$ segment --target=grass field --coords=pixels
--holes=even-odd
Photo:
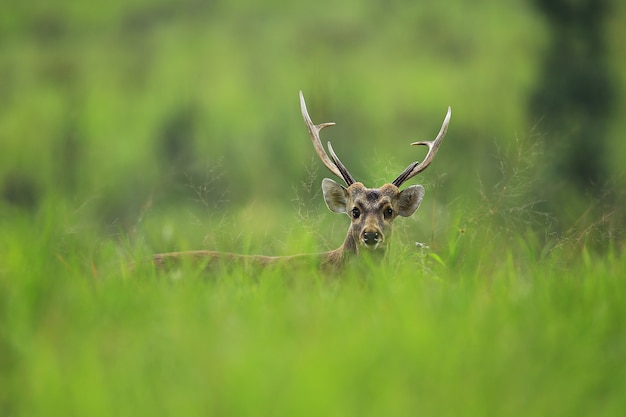
[[[529,116],[528,106],[548,40],[545,20],[525,1],[371,2],[227,2],[116,0],[97,4],[67,1],[18,3],[0,17],[0,417],[29,416],[490,416],[623,416],[626,412],[626,282],[624,223],[626,74],[624,46],[626,11],[617,1],[606,23],[607,59],[616,96],[606,130],[606,162],[611,180],[592,194],[575,187],[558,189],[546,145],[558,137]],[[423,183],[427,193],[414,217],[396,220],[392,246],[384,262],[351,265],[339,274],[325,274],[312,267],[262,270],[241,266],[203,271],[189,264],[161,272],[140,261],[154,252],[206,249],[252,254],[284,255],[333,249],[343,242],[349,219],[327,212],[320,191],[323,169],[315,156],[299,113],[298,90],[303,90],[314,122],[335,121],[338,125],[324,132],[355,177],[371,187],[382,185],[422,155],[407,143],[434,137],[449,105],[454,109],[448,134],[431,168],[410,183]]]
[[[141,246],[124,244],[120,236],[98,237],[65,229],[57,220],[73,214],[57,206],[31,217],[17,215],[2,221],[2,262],[0,286],[0,370],[0,401],[2,416],[64,415],[312,415],[547,415],[621,415],[624,410],[626,335],[625,266],[622,247],[611,246],[600,255],[580,236],[539,247],[530,234],[503,232],[492,220],[451,234],[439,250],[411,248],[407,225],[397,225],[396,244],[384,263],[346,269],[340,276],[325,276],[313,269],[259,271],[235,267],[226,271],[202,272],[189,265],[165,274],[145,265],[131,271],[125,266],[131,249],[144,256]],[[306,227],[292,226],[290,234],[308,237]],[[308,243],[290,244],[294,251],[309,249]],[[264,250],[258,242],[250,250]]]

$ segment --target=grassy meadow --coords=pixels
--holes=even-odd
[[[554,136],[528,114],[528,98],[536,85],[549,34],[545,21],[528,2],[456,1],[433,4],[410,2],[228,2],[115,0],[101,4],[22,2],[0,18],[0,416],[240,416],[450,415],[621,416],[626,410],[626,277],[623,178],[626,74],[626,7],[616,3],[606,23],[607,55],[616,95],[606,137],[609,180],[597,194],[565,185],[557,194],[544,191],[555,184],[547,144]],[[343,241],[350,219],[328,212],[320,192],[321,179],[330,175],[316,158],[300,115],[298,91],[303,90],[313,122],[338,122],[323,133],[356,178],[372,188],[391,180],[424,152],[407,144],[435,136],[449,104],[453,111],[449,132],[431,168],[410,181],[426,187],[425,199],[415,216],[396,219],[389,256],[379,264],[366,259],[334,275],[309,267],[260,269],[236,266],[206,272],[189,263],[165,272],[140,261],[157,252],[203,249],[251,254],[286,255],[334,249]]]

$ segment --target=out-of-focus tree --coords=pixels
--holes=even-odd
[[[603,31],[605,22],[611,9],[611,0],[533,0],[537,7],[546,17],[551,35],[551,43],[546,51],[541,78],[530,100],[531,117],[538,121],[540,130],[546,134],[547,141],[546,148],[554,170],[551,180],[556,187],[575,188],[596,196],[608,179],[608,171],[606,167],[607,139],[607,125],[614,99],[614,90],[607,62],[607,49]]]
[[[552,39],[544,59],[542,77],[530,101],[531,112],[536,120],[541,120],[539,128],[547,134],[547,147],[554,169],[553,173],[556,183],[582,188],[593,194],[607,181],[606,156],[607,124],[614,99],[611,78],[607,63],[607,50],[603,34],[603,25],[610,10],[611,0],[533,0],[549,22]]]

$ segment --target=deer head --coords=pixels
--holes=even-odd
[[[428,146],[428,153],[422,162],[413,162],[393,181],[378,188],[368,188],[354,179],[335,153],[330,142],[328,142],[329,157],[322,145],[319,134],[324,127],[335,125],[331,122],[316,125],[311,121],[302,92],[300,94],[301,111],[315,149],[322,162],[331,172],[344,181],[344,186],[328,178],[322,180],[322,188],[325,201],[331,212],[347,214],[351,219],[351,225],[343,245],[340,249],[344,252],[358,253],[361,248],[376,251],[384,251],[391,234],[393,222],[397,216],[410,217],[418,208],[424,195],[424,188],[420,185],[412,185],[400,191],[399,187],[406,181],[426,169],[433,160],[446,133],[451,115],[450,106],[437,137],[432,141],[414,142],[410,144]]]

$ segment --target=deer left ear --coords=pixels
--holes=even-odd
[[[348,198],[348,193],[346,189],[342,186],[329,178],[325,178],[322,182],[322,188],[325,201],[327,205],[330,210],[336,213],[347,213],[347,209],[346,206]]]
[[[418,208],[423,198],[425,192],[424,188],[420,185],[413,185],[403,190],[398,194],[397,203],[397,207],[398,215],[405,217],[411,216]]]

